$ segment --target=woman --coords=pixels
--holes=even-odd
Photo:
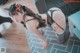
[[[43,46],[46,50],[47,46],[47,42],[43,35],[41,31],[38,30],[39,28],[45,26],[46,24],[45,25],[45,20],[41,19],[41,16],[37,15],[39,14],[36,14],[28,8],[19,4],[15,4],[11,5],[9,9],[6,10],[9,10],[9,15],[10,15],[12,20],[17,24],[19,23],[23,23],[25,27],[35,33],[41,38],[43,45]]]
[[[64,14],[62,12],[59,8],[55,8],[51,10],[54,10],[54,14],[52,13],[50,14],[50,12],[48,12],[47,14],[49,18],[43,18],[40,15],[36,14],[33,11],[28,8],[19,4],[13,4],[13,5],[11,5],[11,7],[8,9],[9,11],[10,16],[12,16],[12,18],[11,18],[15,23],[21,23],[22,22],[26,28],[37,34],[41,39],[42,41],[44,49],[47,49],[48,46],[46,39],[44,37],[41,31],[37,29],[41,28],[41,27],[45,27],[46,25],[50,25],[53,28],[53,30],[55,30],[56,35],[60,35],[64,33],[64,30],[66,27],[65,17]],[[56,20],[59,19],[59,21]],[[53,12],[50,10],[51,12]],[[56,15],[58,15],[57,17]],[[62,21],[61,19],[63,19]],[[51,14],[53,14],[51,15]],[[63,41],[61,43],[63,42]],[[50,14],[50,15],[49,14]],[[62,16],[61,16],[62,15]],[[59,17],[58,16],[59,16]],[[54,27],[55,26],[55,27]],[[58,38],[59,39],[59,38]]]
[[[58,44],[59,43],[63,43],[68,40],[70,34],[69,29],[69,27],[65,16],[61,9],[60,9],[56,7],[49,9],[47,13],[45,14],[40,14],[43,18],[44,16],[44,18],[46,21],[48,25],[52,27],[57,37]]]

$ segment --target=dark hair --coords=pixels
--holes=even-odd
[[[18,14],[18,12],[22,13],[23,10],[25,12],[24,16],[24,20],[26,15],[31,16],[35,19],[37,19],[39,21],[39,25],[38,28],[41,27],[42,27],[46,26],[44,18],[43,20],[40,15],[36,14],[30,9],[29,8],[19,4],[14,4],[10,6],[9,10],[9,14],[12,15]],[[18,10],[17,8],[18,6]]]
[[[23,10],[22,5],[18,4],[14,4],[10,6],[7,10],[9,10],[9,15],[12,16],[18,14],[18,12],[22,13]],[[19,9],[17,9],[18,6]]]

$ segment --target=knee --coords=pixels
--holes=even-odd
[[[7,22],[3,23],[0,25],[0,33],[1,33],[7,29],[9,29],[11,27],[11,23]]]

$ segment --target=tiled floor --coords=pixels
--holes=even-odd
[[[68,42],[67,40],[64,44],[60,44],[56,41],[56,37],[54,33],[53,33],[51,28],[49,27],[45,28],[43,28],[44,34],[48,42],[49,46],[47,50],[40,49],[42,48],[42,44],[39,38],[40,37],[35,36],[35,34],[30,31],[27,30],[27,34],[29,35],[28,38],[29,43],[31,51],[31,53],[80,53],[80,40],[76,37],[75,36],[71,38],[70,36],[68,40]]]
[[[49,44],[48,50],[45,50],[41,49],[42,47],[41,41],[40,41],[39,37],[36,37],[35,34],[27,30],[28,31],[26,31],[29,43],[30,47],[31,53],[80,53],[80,40],[77,38],[75,37],[71,38],[70,37],[66,43],[62,44],[57,43],[55,35],[51,30],[51,28],[47,28],[43,30],[44,32],[44,34]],[[15,35],[10,36],[12,35],[9,36],[9,34],[6,35],[8,35],[5,40],[1,39],[0,40],[0,41],[3,40],[3,43],[0,43],[0,45],[5,45],[6,47],[5,43],[7,43],[8,48],[8,52],[6,53],[12,53],[10,52],[15,53],[13,52],[18,53],[26,53],[26,49],[27,50],[25,47],[27,44],[24,45],[23,42],[26,43],[27,43],[26,40],[25,35],[24,38],[22,34],[22,36],[18,35],[18,34],[14,36]],[[38,13],[38,12],[35,6],[32,1],[33,0],[24,0],[26,1],[20,0],[9,0],[11,1],[7,2],[7,4],[3,6],[0,6],[1,7],[5,8],[9,6],[11,5],[9,4],[15,3],[19,3],[27,6],[31,9],[36,13]],[[18,45],[20,43],[19,47],[18,49]],[[17,47],[14,47],[15,44]],[[16,43],[11,42],[13,41]],[[17,40],[19,41],[14,41]],[[25,42],[24,40],[25,38]],[[13,48],[12,46],[13,44]],[[28,51],[27,53],[29,53]],[[9,40],[6,40],[7,39]],[[20,46],[21,45],[23,46]],[[12,47],[9,47],[10,46]]]

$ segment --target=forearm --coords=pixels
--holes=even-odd
[[[36,34],[37,34],[38,37],[42,39],[40,40],[45,40],[45,38],[41,31],[40,31],[36,29],[37,30],[31,30]]]
[[[37,31],[36,34],[43,40],[45,40],[45,38],[41,31]]]
[[[30,31],[34,32],[40,39],[41,37],[41,40],[45,40],[44,36],[43,36],[42,32],[37,29],[33,27],[27,27]]]

